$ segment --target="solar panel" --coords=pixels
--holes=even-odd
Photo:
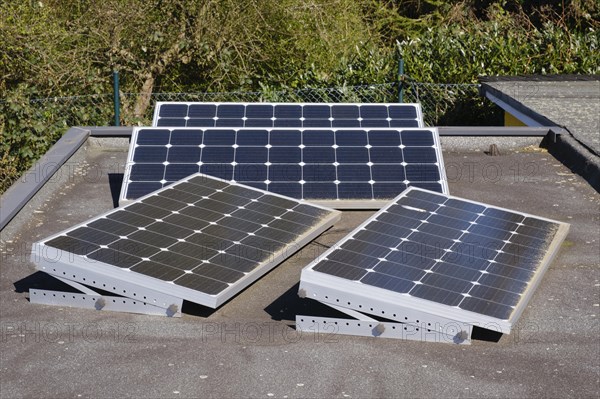
[[[120,200],[121,204],[139,197],[194,173],[199,172],[299,199],[304,199],[339,208],[379,208],[409,186],[416,186],[443,193],[448,192],[437,129],[242,129],[212,128],[136,128],[133,133]]]
[[[370,218],[302,271],[300,288],[302,295],[329,304],[345,306],[351,309],[403,322],[405,318],[400,309],[418,310],[423,315],[420,320],[425,320],[427,315],[444,318],[507,333],[516,321],[566,235],[569,225],[515,211],[509,210],[416,188],[409,188],[388,205]]]
[[[339,212],[200,174],[196,174],[150,194],[126,206],[118,208],[35,244],[33,260],[39,269],[56,276],[70,278],[78,282],[141,300],[140,295],[123,292],[118,288],[118,281],[123,281],[179,298],[214,308],[233,296],[339,220]],[[116,284],[100,284],[103,278],[117,280]],[[87,272],[92,272],[101,278],[85,278]]]
[[[388,128],[424,127],[420,104],[371,103],[367,104],[355,103],[214,103],[192,102],[158,102],[156,106],[152,126],[179,127],[238,127],[261,128]]]

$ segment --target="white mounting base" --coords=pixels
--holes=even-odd
[[[181,317],[181,312],[182,300],[168,308],[163,308],[140,301],[122,297],[94,295],[77,293],[55,291],[35,289],[30,289],[30,302],[36,304],[73,307],[79,308],[143,314],[164,316],[171,317]]]
[[[306,316],[300,315],[296,316],[296,331],[327,334],[331,337],[336,334],[399,339],[409,341],[434,342],[469,345],[471,343],[472,325],[462,329],[456,324],[450,324],[445,327],[422,324],[391,322],[382,322],[354,310],[331,304],[322,303],[354,318],[350,319],[319,317]]]

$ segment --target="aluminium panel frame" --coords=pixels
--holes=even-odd
[[[168,299],[173,297],[182,299],[212,308],[217,308],[231,298],[310,242],[329,228],[341,218],[341,212],[300,200],[294,200],[295,202],[319,208],[331,212],[308,231],[275,253],[243,277],[218,294],[211,295],[138,273],[123,269],[119,267],[61,250],[44,244],[46,242],[65,233],[86,225],[93,220],[100,219],[123,208],[121,207],[110,210],[98,216],[55,234],[33,244],[31,259],[39,270],[87,285],[98,286],[89,282],[107,281],[97,288],[128,296],[128,291],[136,292],[134,288],[138,290],[142,289],[155,293],[155,300],[151,304],[161,304],[166,307],[170,306]],[[290,200],[288,197],[206,175],[198,173],[181,180],[177,183],[182,183],[199,176]],[[173,187],[167,186],[131,202],[139,202],[162,191]],[[135,294],[131,299],[140,299]],[[117,288],[125,285],[131,288]]]
[[[118,205],[123,206],[128,204],[138,199],[130,199],[126,197],[128,186],[130,182],[130,178],[132,167],[136,164],[133,160],[138,134],[140,130],[204,130],[232,130],[236,131],[248,129],[253,130],[288,130],[292,131],[319,130],[330,130],[334,132],[338,130],[358,130],[362,131],[379,130],[395,131],[410,130],[420,130],[433,132],[434,145],[430,147],[435,149],[437,161],[434,165],[437,165],[439,170],[440,178],[437,182],[442,186],[442,194],[449,195],[449,190],[443,157],[440,138],[438,129],[434,127],[430,128],[321,128],[229,128],[181,127],[137,127],[133,130],[124,171],[124,176],[119,196]],[[374,209],[380,209],[388,204],[394,198],[384,199],[301,199],[292,198],[297,201],[302,201],[328,208],[341,209],[363,209],[367,210]],[[228,182],[237,183],[249,187],[240,182],[233,180]],[[220,180],[227,181],[222,179],[216,178]]]
[[[569,224],[513,210],[449,195],[447,197],[513,213],[558,224],[559,228],[553,238],[544,257],[540,260],[539,265],[508,320],[504,320],[470,311],[399,293],[318,272],[311,269],[320,261],[343,244],[361,230],[382,212],[395,204],[400,198],[405,197],[412,189],[438,195],[440,194],[414,187],[410,187],[379,212],[368,219],[316,259],[302,269],[299,291],[300,296],[310,298],[326,304],[340,305],[355,310],[402,322],[404,317],[418,319],[419,321],[432,319],[434,323],[443,319],[479,327],[490,330],[509,334],[513,326],[517,321],[540,282],[545,272],[560,249],[561,242],[565,239],[569,229]],[[400,310],[413,312],[410,317],[401,314]]]
[[[164,105],[217,105],[241,105],[245,106],[252,105],[270,105],[274,106],[281,105],[298,105],[302,106],[306,105],[345,106],[345,105],[356,106],[380,105],[387,106],[411,106],[415,108],[416,112],[416,118],[408,118],[405,120],[416,120],[418,124],[417,128],[425,128],[421,103],[302,103],[268,102],[193,102],[177,101],[173,102],[163,101],[156,102],[153,114],[152,127],[158,127],[159,113],[159,109]],[[257,129],[257,127],[247,127],[253,129]],[[317,129],[325,129],[323,128],[314,128]]]

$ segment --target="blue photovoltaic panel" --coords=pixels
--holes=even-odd
[[[247,129],[137,128],[134,132],[120,200],[132,200],[194,173],[200,172],[299,199],[328,201],[333,200],[366,201],[349,207],[379,207],[372,201],[385,201],[393,198],[409,186],[416,186],[448,193],[437,129]]]
[[[438,315],[447,317],[450,308],[466,311],[496,319],[514,321],[516,309],[525,307],[525,293],[531,292],[533,283],[539,280],[548,263],[548,251],[556,249],[566,234],[569,225],[558,222],[424,190],[410,188],[302,271],[301,289],[304,281],[321,286],[326,294],[333,281],[324,281],[323,276],[331,276],[346,283],[348,293],[363,291],[367,297],[374,298],[380,291],[398,294],[398,305],[440,310]],[[421,300],[435,303],[438,308],[426,306]],[[409,298],[419,299],[412,302]]]
[[[353,103],[210,103],[158,102],[154,112],[153,126],[162,127],[208,127],[285,128],[397,128],[424,127],[420,104],[413,104],[373,103],[369,104]]]
[[[148,283],[148,287],[190,301],[213,307],[230,297],[270,268],[274,266],[333,224],[339,217],[339,212],[248,187],[227,182],[205,175],[197,174],[179,182],[42,241],[34,246],[40,256],[48,256],[49,249],[42,250],[40,246],[49,247],[60,252],[52,257],[52,262],[64,262],[130,281],[134,278]]]

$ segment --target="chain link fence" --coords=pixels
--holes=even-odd
[[[476,125],[501,124],[501,115],[491,103],[480,96],[477,84],[441,84],[416,82],[405,76],[398,82],[379,84],[325,88],[309,88],[286,91],[226,92],[216,93],[153,93],[149,96],[139,93],[120,93],[121,125],[147,125],[151,123],[154,106],[157,101],[252,102],[322,102],[391,103],[398,102],[401,95],[404,102],[421,103],[425,122],[428,126]],[[114,103],[112,94],[99,94],[68,97],[57,97],[30,99],[22,95],[15,95],[0,102],[0,192],[5,191],[20,174],[27,169],[71,126],[106,126],[114,124]],[[148,105],[142,115],[135,115],[135,111],[140,96],[146,96]]]

